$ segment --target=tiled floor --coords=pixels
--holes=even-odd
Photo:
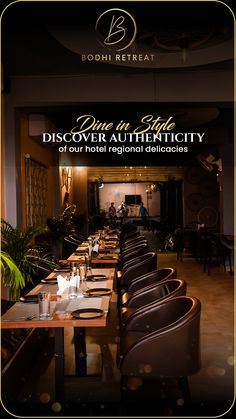
[[[233,401],[234,389],[233,385],[234,377],[234,364],[233,351],[234,331],[233,327],[234,309],[234,278],[227,272],[223,272],[223,267],[213,266],[210,276],[203,272],[203,268],[189,255],[185,254],[183,262],[177,261],[176,253],[158,253],[158,267],[172,266],[177,268],[178,278],[183,278],[187,283],[187,294],[195,296],[200,300],[202,305],[201,322],[201,348],[202,366],[200,371],[189,379],[191,395],[191,402],[187,407],[180,393],[176,392],[172,393],[167,384],[161,384],[161,389],[154,383],[151,392],[155,389],[155,395],[152,401],[143,401],[139,398],[135,398],[134,405],[131,401],[135,394],[134,390],[126,403],[121,402],[120,395],[120,375],[115,362],[119,332],[116,311],[116,305],[115,296],[111,306],[111,310],[108,320],[108,327],[100,330],[91,328],[87,330],[87,344],[89,373],[94,374],[97,370],[99,374],[81,378],[67,377],[65,387],[66,399],[64,404],[57,403],[54,399],[53,377],[54,379],[53,339],[49,340],[50,344],[37,362],[28,382],[21,388],[17,402],[14,406],[15,413],[22,414],[27,414],[33,417],[39,414],[47,417],[70,415],[76,417],[83,416],[111,416],[124,417],[151,416],[210,417],[223,414],[229,410]],[[66,374],[73,374],[74,366],[72,329],[67,329],[66,334]],[[151,232],[145,232],[149,239],[151,250],[159,246]],[[40,374],[43,359],[46,366]]]

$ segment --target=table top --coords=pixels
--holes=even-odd
[[[100,263],[107,264],[113,264],[113,265],[118,263],[119,255],[120,254],[114,253],[107,253],[109,254],[103,253],[99,254],[94,258],[92,258],[92,264],[96,264]]]
[[[100,263],[107,264],[112,264],[114,265],[118,263],[119,255],[116,253],[102,253],[100,254],[99,254],[95,257],[92,256],[91,263],[94,264]],[[84,255],[80,255],[76,253],[72,253],[67,260],[69,261],[67,262],[74,262],[81,263],[85,262],[85,257]]]
[[[115,269],[114,267],[110,267],[108,268],[92,268],[90,275],[99,275],[101,274],[107,277],[107,281],[114,281]],[[71,273],[63,268],[62,267],[61,271],[59,270],[51,272],[46,278],[45,280],[55,279],[58,275],[61,275],[66,276],[70,274]],[[33,289],[31,292],[32,293]]]
[[[39,319],[39,309],[37,303],[32,303],[16,302],[1,318],[1,329],[18,328],[26,328],[65,327],[102,327],[106,326],[107,315],[109,308],[110,296],[92,297],[83,297],[81,293],[77,298],[72,300],[57,295],[58,286],[55,284],[39,283],[34,289],[30,291],[29,295],[36,295],[41,291],[48,291],[52,293],[50,310],[52,319],[48,320],[43,320]],[[99,317],[87,319],[76,318],[71,315],[71,312],[78,309],[86,309],[89,308],[97,308],[104,311],[103,315]],[[112,289],[115,270],[114,268],[106,268],[102,269],[93,269],[92,272],[94,275],[99,274],[105,274],[107,278],[105,285],[111,289]],[[103,282],[92,282],[92,281],[87,283],[89,288],[105,288]],[[52,272],[46,279],[50,280],[58,275],[58,273]],[[35,316],[31,319],[27,320],[27,316]]]
[[[107,241],[109,242],[104,242],[99,245],[99,253],[105,253],[107,251],[115,251],[117,253],[121,252],[120,251],[120,249],[117,243],[112,241]]]

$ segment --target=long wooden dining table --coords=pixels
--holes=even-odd
[[[64,329],[68,327],[74,327],[74,333],[75,357],[76,365],[76,375],[86,375],[86,354],[85,329],[93,327],[106,327],[107,323],[107,317],[109,310],[109,305],[111,296],[107,295],[100,297],[85,298],[82,294],[78,298],[71,300],[57,294],[58,288],[57,283],[53,284],[50,280],[58,275],[60,272],[52,272],[45,280],[32,289],[28,295],[36,295],[40,292],[45,291],[51,292],[51,320],[40,320],[38,303],[20,302],[16,302],[1,318],[1,329],[32,328],[55,328],[55,400],[64,400]],[[72,312],[78,308],[93,308],[99,306],[103,312],[102,317],[92,318],[74,318]],[[92,269],[94,275],[101,274],[106,276],[106,286],[112,290],[115,273],[115,268]],[[88,282],[89,288],[100,287],[101,282]]]
[[[116,234],[107,234],[103,233],[103,239],[99,239],[100,233],[98,233],[94,236],[88,237],[88,240],[81,243],[72,254],[68,257],[67,262],[70,263],[74,262],[77,263],[84,263],[88,260],[89,248],[89,241],[97,240],[97,251],[91,250],[90,262],[93,267],[105,267],[109,266],[112,267],[116,267],[119,261],[120,248],[119,247],[119,236]]]

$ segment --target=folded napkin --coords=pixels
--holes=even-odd
[[[73,286],[74,287],[79,288],[80,276],[77,275],[73,276],[68,280],[64,277],[60,275],[57,276],[58,289],[57,294],[60,295],[65,294],[63,295],[68,294],[69,288],[69,287]]]
[[[93,252],[98,253],[99,245],[97,242],[93,247],[92,250]]]

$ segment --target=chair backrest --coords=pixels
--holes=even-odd
[[[147,252],[141,255],[137,256],[134,258],[130,260],[125,262],[122,268],[122,273],[124,274],[125,271],[129,268],[137,264],[150,258],[150,253],[152,252]]]
[[[129,248],[129,247],[134,245],[138,243],[146,240],[146,237],[142,235],[140,235],[136,237],[125,241],[121,248],[121,252],[122,252]]]
[[[57,267],[57,265],[50,261],[47,262],[47,260],[43,260],[41,261],[36,261],[35,263],[31,263],[33,264],[35,273],[31,272],[31,276],[32,280],[34,283],[46,278],[53,270],[53,269]]]
[[[137,308],[141,308],[152,303],[159,302],[165,299],[170,298],[181,295],[186,295],[187,285],[185,281],[181,279],[168,279],[168,280],[153,284],[141,289],[133,294],[130,298],[125,305],[126,307]]]
[[[215,238],[216,237],[207,237],[206,240],[207,255],[212,256],[210,257],[226,256],[230,254],[230,249],[226,248],[221,242],[219,237]]]
[[[63,245],[62,256],[65,260],[66,259],[75,251],[78,246],[78,243],[73,240],[69,237],[64,237],[63,241]]]
[[[136,335],[134,329],[130,330],[126,327],[126,332],[122,339],[122,349],[120,359],[120,367],[122,375],[135,376],[139,376],[150,378],[163,376],[170,377],[178,377],[191,375],[197,372],[200,368],[200,325],[201,303],[196,297],[184,296],[179,296],[157,303],[147,310],[140,308],[138,315],[136,312]],[[140,368],[142,365],[147,367]]]
[[[144,244],[147,246],[148,246],[148,241],[145,239],[141,239],[143,240],[138,241],[124,249],[121,254],[121,257],[125,257],[125,256],[139,248]]]
[[[145,241],[138,244],[126,251],[122,253],[122,254],[120,257],[120,266],[123,267],[124,263],[135,258],[136,257],[144,254],[148,252],[148,245],[147,241]]]
[[[128,287],[128,286],[133,279],[140,276],[152,271],[156,269],[157,265],[157,254],[154,252],[149,252],[144,255],[142,260],[136,263],[134,259],[132,265],[128,267],[126,266],[122,274],[122,277],[120,281],[120,285],[124,287]]]
[[[80,242],[82,243],[83,241],[87,240],[87,235],[80,232],[75,232],[77,233],[73,233],[73,238],[74,238]]]
[[[138,237],[140,234],[140,233],[140,232],[136,230],[138,229],[135,230],[124,232],[121,231],[120,238],[120,242],[121,246],[127,239]]]
[[[174,268],[170,267],[166,267],[166,268],[155,269],[155,270],[146,274],[133,279],[130,283],[129,288],[128,286],[127,292],[133,293],[139,290],[140,289],[152,284],[157,283],[164,281],[168,279],[173,279],[177,277],[177,270]]]
[[[82,243],[82,242],[78,237],[73,235],[69,235],[67,239],[74,243],[78,245]]]

